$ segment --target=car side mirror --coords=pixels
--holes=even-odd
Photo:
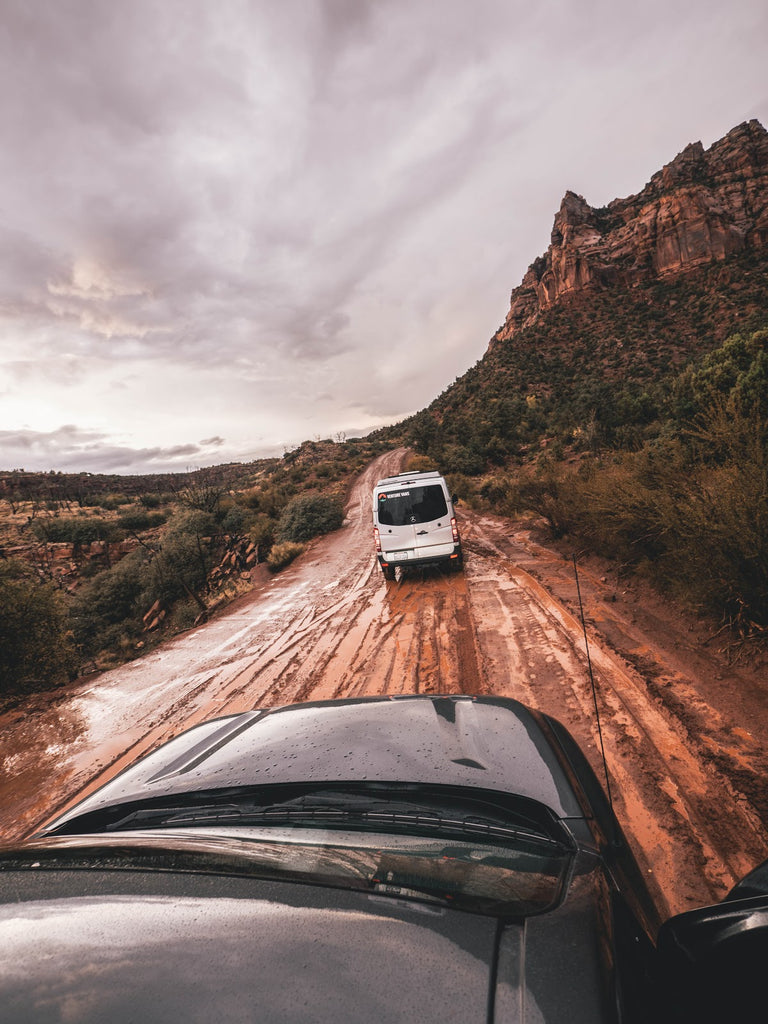
[[[453,494],[451,499],[453,504],[457,504],[460,500],[459,496],[455,494]]]
[[[670,1021],[704,1024],[763,1019],[765,1004],[765,973],[768,962],[768,895],[762,894],[742,898],[730,897],[721,904],[685,913],[672,918],[663,925],[658,935],[658,950],[664,989],[663,1002]],[[754,1015],[757,1007],[763,1007],[763,1014]]]
[[[729,901],[756,896],[768,896],[768,861],[765,861],[742,879],[730,892],[725,899]]]

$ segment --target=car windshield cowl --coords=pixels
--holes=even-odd
[[[110,831],[141,828],[173,828],[204,825],[224,825],[295,826],[391,832],[397,834],[430,835],[444,834],[514,844],[522,842],[539,844],[560,849],[564,844],[549,836],[523,827],[499,824],[471,814],[462,818],[426,811],[420,808],[389,810],[384,807],[355,808],[303,800],[294,806],[279,805],[266,807],[254,807],[214,804],[209,806],[145,809],[134,810],[112,826]]]
[[[550,847],[570,848],[571,837],[548,809],[531,801],[482,790],[470,791],[450,787],[397,784],[386,786],[379,784],[348,786],[326,784],[317,786],[268,786],[253,790],[230,790],[185,794],[177,799],[137,801],[106,808],[64,822],[63,826],[51,828],[47,834],[87,834],[149,828],[179,828],[203,825],[250,826],[287,826],[385,832],[394,834],[455,836],[465,839],[490,840],[504,845],[541,844]]]

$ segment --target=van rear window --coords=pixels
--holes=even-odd
[[[378,496],[378,520],[380,524],[390,526],[399,526],[429,522],[446,517],[448,513],[445,497],[442,487],[437,484],[426,485],[392,493],[380,492]]]

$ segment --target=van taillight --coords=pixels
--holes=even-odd
[[[382,551],[378,527],[374,527],[373,529],[375,545],[375,549],[378,554]]]
[[[456,517],[452,517],[451,522],[452,536],[454,543],[459,543],[459,534]]]

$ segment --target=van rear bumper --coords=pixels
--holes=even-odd
[[[443,563],[462,564],[462,554],[461,543],[449,545],[440,545],[437,550],[432,552],[415,550],[404,552],[394,551],[378,553],[377,558],[381,567],[407,567],[433,565]]]

